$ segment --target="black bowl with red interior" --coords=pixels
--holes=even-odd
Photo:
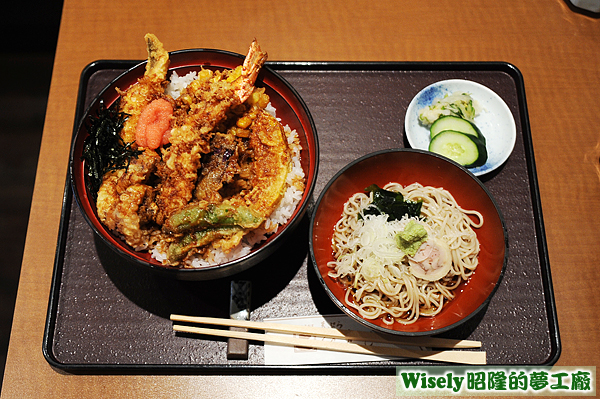
[[[90,115],[96,115],[102,100],[106,109],[119,97],[115,88],[125,90],[145,73],[146,60],[120,75],[102,90],[88,108],[78,126],[71,150],[69,170],[72,188],[76,201],[86,220],[94,231],[107,245],[129,261],[165,275],[184,280],[206,280],[225,277],[241,272],[264,260],[275,251],[298,225],[305,213],[313,191],[318,171],[319,149],[317,133],[313,119],[305,103],[296,90],[279,74],[267,65],[263,66],[255,83],[255,87],[264,87],[283,125],[288,125],[297,132],[302,147],[301,156],[301,163],[305,176],[305,189],[302,197],[290,219],[266,240],[256,245],[249,254],[228,262],[217,265],[198,268],[180,268],[164,265],[155,259],[146,251],[136,251],[102,224],[97,216],[95,203],[85,184],[86,165],[81,158],[85,139],[88,135],[86,122]],[[205,49],[190,49],[169,52],[170,59],[169,74],[176,70],[179,77],[202,68],[218,69],[234,68],[243,63],[244,55],[221,50]]]
[[[465,323],[485,308],[498,288],[505,269],[508,256],[508,238],[504,220],[498,206],[484,184],[468,170],[443,156],[420,150],[402,148],[385,150],[366,155],[350,163],[334,175],[320,194],[311,217],[309,246],[313,265],[321,284],[332,301],[347,315],[356,321],[376,331],[404,336],[421,336],[439,334],[455,328]],[[346,304],[345,297],[348,286],[328,275],[332,269],[327,264],[335,260],[332,247],[334,228],[342,214],[344,205],[352,195],[375,183],[381,188],[391,182],[396,182],[406,186],[414,183],[447,189],[463,209],[476,210],[483,216],[484,222],[480,228],[475,229],[480,246],[477,268],[467,281],[462,283],[456,290],[455,298],[446,303],[440,313],[434,316],[420,316],[414,324],[387,323],[380,317],[376,319],[366,319],[354,308]]]

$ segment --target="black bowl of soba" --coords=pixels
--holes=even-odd
[[[503,218],[494,200],[484,185],[468,170],[447,158],[421,150],[399,148],[381,151],[366,155],[350,163],[332,177],[319,196],[311,218],[310,233],[310,254],[317,276],[331,300],[346,314],[360,323],[376,331],[406,336],[435,335],[451,330],[471,319],[486,306],[500,283],[506,264],[508,252],[507,232]]]

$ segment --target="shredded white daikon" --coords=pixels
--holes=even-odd
[[[357,272],[362,275],[367,279],[372,281],[380,277],[388,277],[387,273],[395,274],[405,267],[401,261],[407,256],[397,245],[395,236],[403,231],[409,219],[407,218],[400,220],[388,221],[388,216],[384,214],[381,215],[365,215],[361,225],[353,234],[357,246],[356,250],[347,261],[349,268],[355,262],[359,264]],[[392,271],[389,269],[396,269]]]

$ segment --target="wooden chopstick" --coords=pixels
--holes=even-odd
[[[279,344],[283,345],[304,347],[342,352],[384,356],[412,358],[452,363],[473,364],[486,364],[486,353],[479,351],[442,351],[411,349],[370,345],[364,345],[348,342],[330,342],[278,335],[188,326],[173,324],[173,330],[180,332],[241,339]],[[426,346],[438,347],[451,344],[450,348],[457,348],[459,344],[463,347],[480,347],[481,343],[477,341],[448,340],[443,338],[415,337],[390,340],[371,332],[340,330],[332,328],[326,328],[239,320],[177,315],[171,315],[171,320],[188,323],[208,324],[231,327],[238,327],[289,334],[296,334],[329,338],[393,344],[397,345]]]
[[[400,357],[454,363],[483,365],[486,364],[486,353],[478,351],[440,351],[412,350],[395,347],[391,348],[382,346],[361,345],[347,342],[330,342],[277,335],[207,328],[179,325],[173,325],[173,331],[222,337],[233,338],[272,343],[284,345],[351,353],[374,355],[389,357]]]
[[[463,349],[464,348],[481,348],[481,342],[469,340],[461,340],[431,337],[395,337],[391,339],[373,332],[363,331],[341,330],[333,328],[326,328],[266,322],[261,322],[227,319],[209,317],[189,316],[171,314],[170,319],[174,321],[199,324],[207,324],[231,327],[236,327],[282,333],[308,335],[329,338],[382,343],[423,347]]]

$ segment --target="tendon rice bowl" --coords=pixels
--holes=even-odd
[[[268,56],[254,39],[246,56],[222,50],[191,49],[168,52],[155,35],[149,33],[144,36],[149,60],[134,65],[114,79],[96,95],[77,125],[69,162],[69,177],[75,199],[86,221],[104,243],[131,264],[161,275],[187,281],[220,279],[244,271],[266,260],[293,234],[305,214],[314,188],[318,167],[318,140],[315,124],[305,103],[293,87],[274,70],[263,64]]]

